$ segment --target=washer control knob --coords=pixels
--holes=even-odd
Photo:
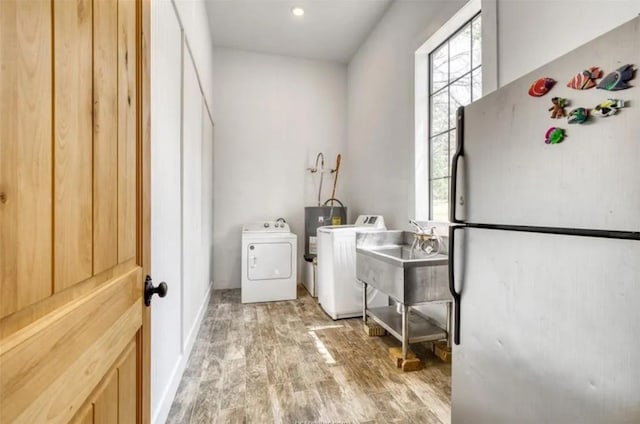
[[[264,225],[265,228],[268,228],[269,227],[269,223],[267,222],[265,222]]]

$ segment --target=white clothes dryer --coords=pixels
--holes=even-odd
[[[256,223],[246,224],[242,229],[241,290],[241,303],[265,302],[297,299],[297,236],[291,232],[288,224],[280,220],[278,221],[265,221]]]
[[[376,215],[360,215],[354,225],[327,226],[318,228],[317,285],[318,301],[325,312],[335,320],[338,319],[362,316],[363,284],[356,279],[356,232],[386,230],[383,217]],[[388,296],[369,286],[367,295],[368,307],[377,307],[388,306]]]

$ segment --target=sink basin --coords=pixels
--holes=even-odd
[[[414,235],[410,232],[402,231],[375,231],[377,232],[357,233],[356,240],[356,272],[357,278],[388,295],[400,302],[409,305],[427,302],[442,301],[450,301],[451,297],[448,286],[448,257],[445,253],[431,254],[415,249],[411,249]]]

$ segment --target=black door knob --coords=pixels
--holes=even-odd
[[[144,299],[146,307],[150,306],[152,296],[157,293],[159,297],[163,298],[166,296],[168,289],[166,282],[162,282],[157,286],[153,286],[152,279],[148,274],[145,280]]]

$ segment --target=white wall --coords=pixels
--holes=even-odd
[[[634,0],[498,0],[498,40],[499,82],[502,86],[616,27],[640,14],[640,1]],[[585,68],[599,64],[584,63]]]
[[[464,1],[434,1],[420,2],[399,0],[394,3],[353,58],[348,67],[348,153],[350,164],[346,171],[352,217],[361,213],[383,214],[389,228],[408,228],[407,220],[414,216],[414,55],[416,49],[463,5]]]
[[[346,67],[341,64],[254,53],[231,49],[216,48],[213,70],[213,92],[215,103],[214,190],[215,211],[214,218],[214,287],[219,288],[240,287],[240,246],[242,225],[248,222],[284,217],[298,236],[298,281],[302,272],[302,257],[304,246],[304,207],[316,205],[318,177],[307,172],[305,168],[313,166],[317,152],[324,152],[326,168],[333,167],[337,153],[343,153],[342,169],[352,166],[352,161],[345,155],[347,110],[346,105]],[[344,186],[349,183],[342,174],[338,184],[337,197],[346,202]],[[329,197],[332,187],[332,177],[325,174],[322,199]]]
[[[207,19],[197,19],[196,11],[204,12],[202,1],[179,1],[175,4],[169,0],[154,0],[152,4],[151,46],[151,168],[152,201],[151,222],[152,256],[151,271],[155,284],[165,280],[169,288],[166,298],[154,300],[152,305],[151,364],[151,403],[152,423],[165,422],[208,302],[212,278],[211,248],[212,244],[212,161],[213,139],[212,126],[206,104],[210,104],[212,48]]]

